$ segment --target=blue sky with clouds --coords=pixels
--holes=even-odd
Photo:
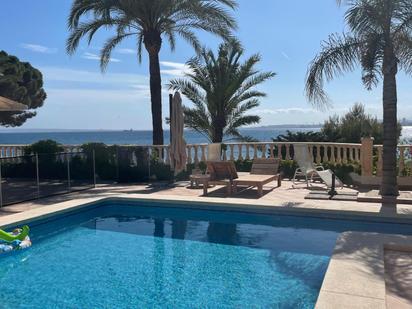
[[[84,40],[75,55],[69,57],[65,52],[65,42],[68,33],[66,23],[67,16],[71,4],[70,0],[17,0],[2,2],[2,12],[8,14],[0,19],[1,49],[17,56],[24,61],[28,61],[43,72],[48,98],[36,117],[28,121],[22,128],[93,129],[151,129],[151,123],[147,56],[140,65],[134,52],[135,40],[126,41],[113,52],[111,62],[106,73],[101,75],[98,59],[99,49],[110,33],[101,31],[89,47]],[[320,43],[331,33],[344,31],[343,8],[338,8],[334,0],[303,1],[299,0],[282,1],[278,0],[239,0],[239,9],[234,13],[239,23],[237,35],[244,45],[247,54],[260,53],[263,59],[259,69],[277,72],[277,77],[260,87],[269,94],[255,112],[262,117],[262,125],[298,123],[319,123],[333,113],[345,113],[354,102],[364,102],[368,111],[381,118],[381,88],[369,92],[363,89],[360,80],[360,72],[354,72],[327,85],[327,89],[333,101],[333,106],[330,110],[321,112],[313,109],[304,96],[304,81],[308,64],[320,49]],[[185,61],[193,55],[193,51],[184,41],[179,41],[175,52],[171,53],[166,42],[163,46],[160,59],[164,86],[171,78],[182,76]],[[412,78],[399,74],[399,117],[412,118],[412,94],[410,87]],[[200,33],[202,43],[215,49],[220,41],[211,35]],[[164,102],[167,102],[167,86],[164,87]],[[168,114],[168,104],[164,104],[164,117]]]

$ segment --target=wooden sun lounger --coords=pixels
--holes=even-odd
[[[233,184],[233,180],[239,178],[234,163],[230,161],[207,161],[207,170],[210,175],[210,179],[207,184],[214,185],[222,185],[226,186],[228,195],[231,195],[232,191]]]
[[[238,175],[234,163],[230,161],[211,161],[207,162],[207,168],[210,175],[210,179],[208,183],[212,185],[222,185],[226,186],[228,195],[237,191],[237,186],[246,186],[257,187],[258,195],[259,197],[263,195],[263,185],[277,180],[279,187],[281,184],[281,177],[278,172],[279,164],[279,159],[254,159],[250,174],[246,174]]]
[[[237,186],[246,186],[257,187],[257,193],[260,198],[263,194],[263,186],[276,180],[279,188],[281,185],[281,176],[278,172],[280,160],[276,159],[254,159],[253,161],[252,168],[250,174],[242,175],[238,178],[233,180],[233,191],[236,192],[237,190]]]

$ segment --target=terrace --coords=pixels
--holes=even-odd
[[[208,196],[203,196],[203,188],[189,188],[189,182],[185,180],[167,184],[163,182],[117,183],[96,183],[95,188],[73,192],[77,189],[72,184],[67,194],[50,196],[11,205],[0,208],[0,226],[5,227],[23,223],[36,218],[46,218],[52,214],[61,213],[103,200],[133,200],[177,204],[181,207],[238,211],[255,213],[290,215],[381,222],[406,223],[412,221],[411,197],[409,191],[402,191],[397,201],[392,201],[388,204],[381,203],[376,190],[364,189],[358,196],[357,201],[307,199],[308,193],[325,191],[325,187],[319,182],[308,188],[304,183],[295,188],[290,180],[284,179],[280,188],[275,183],[264,186],[263,196],[257,199],[255,190],[244,189],[232,196],[226,196],[226,190],[221,186],[210,187]],[[332,303],[337,307],[355,303],[373,305],[379,307],[411,304],[410,294],[405,292],[405,287],[411,279],[407,272],[399,276],[399,271],[406,260],[410,259],[409,237],[379,234],[377,238],[373,234],[349,232],[341,235],[337,242],[317,303],[317,308],[327,308]],[[313,161],[320,164],[349,164],[360,165],[360,171],[364,181],[369,182],[367,188],[380,182],[376,180],[381,173],[381,145],[373,145],[373,139],[364,139],[361,144],[317,143],[306,143],[313,154]],[[230,143],[222,154],[222,160],[245,161],[266,157],[272,158],[277,157],[286,162],[293,160],[293,143]],[[187,145],[188,164],[200,165],[205,162],[208,155],[208,145]],[[399,145],[399,174],[407,189],[411,179],[406,174],[410,145]],[[22,154],[22,146],[1,146],[2,164],[19,163],[15,156]],[[169,146],[145,146],[149,154],[161,154],[156,159],[166,165],[169,164]],[[6,176],[3,180],[3,190],[7,190],[7,183],[12,182],[14,189],[26,186],[23,179],[10,181]],[[46,182],[41,185],[63,188],[74,179]],[[64,150],[74,156],[83,152],[79,146],[66,146]],[[341,195],[358,193],[359,188],[346,186],[338,192]],[[336,278],[345,278],[343,293],[341,285],[336,285]],[[71,162],[67,157],[59,155],[63,164],[67,161],[69,172]],[[361,289],[366,285],[376,287],[368,290]],[[150,162],[139,162],[144,165]],[[366,260],[364,254],[369,254]],[[98,175],[93,180],[99,179]],[[133,146],[122,146],[128,148]]]

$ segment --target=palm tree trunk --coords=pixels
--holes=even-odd
[[[396,81],[397,67],[397,60],[392,49],[390,49],[385,51],[383,63],[383,160],[382,181],[380,193],[383,196],[391,197],[399,195],[397,183],[397,135],[397,85]]]
[[[150,68],[150,81],[151,103],[152,118],[153,136],[153,145],[164,145],[162,122],[162,112],[161,89],[161,80],[159,58],[159,52],[149,52]]]

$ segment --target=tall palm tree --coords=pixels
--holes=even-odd
[[[161,78],[159,60],[159,54],[162,44],[162,36],[167,39],[171,49],[175,50],[176,36],[180,36],[193,46],[196,50],[200,50],[200,44],[194,30],[203,30],[228,39],[231,30],[236,28],[236,23],[226,8],[235,9],[237,5],[235,0],[74,0],[68,20],[68,25],[70,33],[67,43],[67,52],[73,55],[79,44],[81,38],[86,37],[90,44],[96,32],[102,28],[115,30],[115,34],[106,41],[100,53],[101,60],[100,64],[103,72],[109,63],[112,50],[125,39],[131,37],[137,39],[137,54],[139,62],[141,61],[143,45],[149,54],[149,61],[151,102],[153,133],[153,144],[163,144],[161,92]]]
[[[398,196],[396,165],[397,137],[397,88],[396,77],[399,69],[403,69],[407,74],[412,74],[412,0],[349,0],[345,2],[350,6],[346,12],[345,19],[349,29],[348,33],[342,35],[334,34],[323,44],[321,52],[313,61],[309,67],[306,84],[306,92],[308,97],[314,104],[323,105],[328,103],[328,97],[323,88],[324,82],[329,81],[347,71],[353,71],[359,63],[363,73],[362,80],[365,87],[369,90],[376,86],[379,80],[383,79],[383,176],[381,190],[382,196]]]
[[[266,96],[263,92],[256,90],[255,86],[273,77],[276,73],[270,72],[259,73],[255,67],[261,60],[257,53],[241,63],[240,59],[245,51],[237,40],[232,39],[220,45],[217,56],[210,50],[204,48],[197,57],[193,58],[187,62],[190,72],[185,74],[187,79],[176,79],[171,81],[169,88],[180,91],[194,103],[194,108],[184,107],[185,119],[186,126],[206,136],[212,143],[221,143],[225,135],[237,138],[241,138],[239,127],[260,122],[260,117],[255,115],[245,115],[250,110],[260,105],[258,98]]]

